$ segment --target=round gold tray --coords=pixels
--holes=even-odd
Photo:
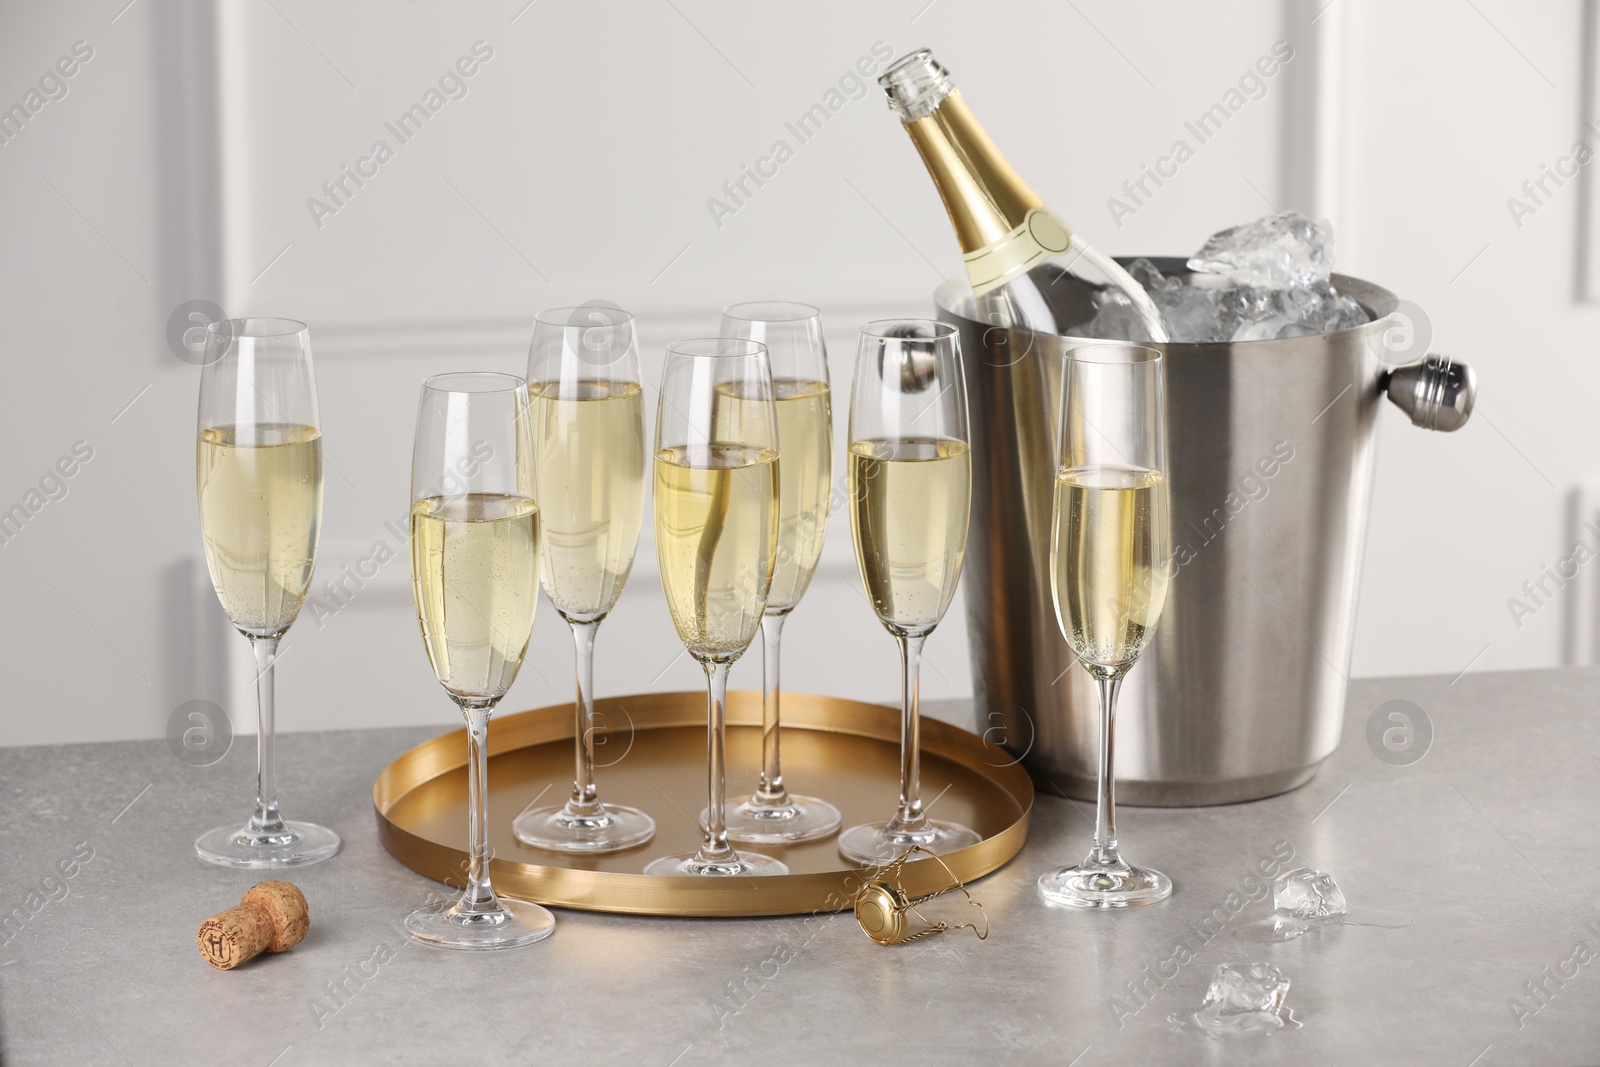
[[[645,876],[640,871],[652,858],[694,851],[700,836],[696,821],[706,801],[706,695],[681,691],[597,700],[597,720],[607,728],[604,744],[597,745],[597,776],[602,799],[647,810],[658,823],[655,839],[634,849],[597,856],[559,854],[521,845],[511,834],[511,821],[538,798],[540,806],[563,803],[572,786],[573,708],[568,703],[494,718],[489,729],[489,817],[492,879],[498,892],[544,904],[599,911],[682,916],[744,916],[797,914],[847,909],[862,881],[860,870],[838,854],[836,836],[799,845],[757,848],[784,861],[792,872],[786,876],[731,879]],[[898,800],[899,710],[853,700],[786,692],[783,698],[783,762],[786,779],[804,793],[826,798],[841,809],[844,827],[890,817]],[[978,844],[942,856],[961,879],[970,881],[1001,867],[1023,847],[1034,794],[1029,777],[1004,750],[948,723],[922,720],[921,794],[933,817],[969,824],[983,836]],[[435,738],[404,753],[377,777],[373,794],[381,842],[394,858],[421,874],[459,887],[467,855],[467,746],[464,728]],[[728,796],[735,800],[754,788],[759,763],[761,699],[757,692],[731,692],[728,701]],[[912,896],[942,888],[949,880],[936,861],[922,859],[905,865],[901,883]]]

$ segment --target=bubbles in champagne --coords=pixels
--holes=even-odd
[[[757,632],[770,589],[777,547],[778,493],[776,451],[736,445],[712,445],[698,448],[662,448],[655,456],[655,532],[662,582],[675,627],[687,650],[702,660],[730,662],[743,653]]]
[[[494,701],[503,696],[515,680],[527,648],[537,604],[539,523],[537,505],[526,497],[483,493],[417,500],[411,511],[411,552],[414,595],[428,656],[441,683],[457,699]]]
[[[641,525],[644,502],[644,437],[641,388],[638,383],[582,382],[537,382],[530,385],[542,538],[541,575],[545,592],[557,610],[567,617],[587,621],[602,617],[614,607],[632,566]]]
[[[879,619],[893,631],[908,634],[926,634],[943,618],[953,597],[965,555],[969,524],[971,485],[971,454],[963,441],[941,438],[905,438],[892,440],[865,440],[851,443],[849,477],[852,526],[863,583]]]
[[[1057,478],[1051,565],[1053,593],[1059,625],[1074,653],[1087,664],[1115,670],[1132,664],[1146,645],[1164,606],[1169,575],[1166,484],[1159,472],[1127,468],[1075,468],[1061,471]]]
[[[297,617],[310,584],[319,536],[322,495],[322,460],[318,430],[308,426],[259,424],[246,427],[220,426],[201,430],[197,446],[197,479],[203,541],[208,568],[223,609],[237,628],[253,636],[268,637],[283,634]]]
[[[799,603],[809,585],[819,559],[828,520],[832,470],[832,430],[830,392],[826,382],[783,378],[773,382],[773,400],[779,444],[779,518],[778,549],[767,607],[768,613],[788,612]],[[761,398],[745,400],[741,383],[727,383],[717,388],[715,421],[719,438],[736,440],[742,436],[740,428],[749,419],[764,420],[765,413],[744,411],[747,404],[762,404]]]

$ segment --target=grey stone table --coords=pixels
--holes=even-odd
[[[294,874],[312,902],[314,929],[296,950],[226,974],[202,963],[193,940],[200,919],[236,901],[257,876],[204,867],[189,852],[195,834],[246,806],[254,747],[247,737],[219,765],[185,767],[159,742],[0,749],[3,940],[0,944],[0,1016],[6,1064],[337,1064],[381,1062],[472,1064],[925,1063],[1439,1065],[1600,1063],[1600,671],[1550,672],[1362,681],[1352,686],[1343,744],[1314,781],[1291,795],[1207,810],[1123,809],[1120,829],[1133,857],[1169,872],[1177,886],[1170,902],[1125,913],[1081,914],[1045,907],[1033,884],[1043,869],[1082,857],[1091,838],[1091,806],[1040,796],[1028,845],[1012,863],[973,887],[994,918],[990,939],[950,934],[891,949],[869,942],[849,915],[767,920],[654,919],[562,911],[554,938],[515,952],[467,955],[408,944],[397,921],[438,887],[391,860],[378,844],[369,791],[377,772],[429,731],[411,728],[282,736],[282,783],[293,814],[329,822],[345,837],[335,860]],[[1285,944],[1251,944],[1234,933],[1269,907],[1247,901],[1259,863],[1292,849],[1294,861],[1332,871],[1355,906],[1405,911],[1415,920],[1404,930],[1341,926]],[[1293,981],[1287,1001],[1304,1027],[1253,1038],[1215,1039],[1171,1029],[1167,1016],[1198,1004],[1218,963],[1272,961]],[[1366,741],[1369,717],[1396,698],[1414,702],[1419,729],[1431,724],[1431,748],[1411,763],[1385,762]],[[945,705],[934,712],[959,721],[967,709]]]

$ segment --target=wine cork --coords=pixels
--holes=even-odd
[[[299,943],[309,928],[308,904],[299,888],[288,882],[273,880],[257,884],[245,894],[240,905],[210,917],[201,924],[197,934],[198,949],[207,962],[220,969],[232,969],[262,952],[283,952]]]

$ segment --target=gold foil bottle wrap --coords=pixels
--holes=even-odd
[[[1014,279],[1042,261],[1069,249],[1071,232],[1012,168],[973,116],[959,92],[952,90],[932,107],[927,115],[907,123],[905,127],[935,182],[961,245],[971,286],[979,296]]]

